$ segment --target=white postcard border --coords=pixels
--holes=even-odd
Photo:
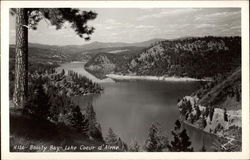
[[[3,159],[45,159],[249,159],[249,84],[249,2],[247,1],[2,1],[1,4],[1,127],[1,151]],[[72,153],[67,152],[61,153],[15,153],[9,152],[9,69],[8,71],[9,62],[9,8],[18,8],[27,7],[41,7],[39,8],[54,7],[58,8],[61,7],[92,8],[194,8],[198,7],[207,8],[211,8],[240,7],[242,12],[241,11],[242,19],[241,23],[242,45],[242,152],[203,152],[183,153],[185,152],[177,153],[170,152],[154,153],[148,153],[144,152],[134,153],[127,152],[123,153],[108,152],[108,153],[97,152],[89,153]]]

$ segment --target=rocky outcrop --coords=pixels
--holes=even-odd
[[[234,88],[238,88],[241,81],[241,75],[238,69],[236,72],[235,72],[225,80],[217,84],[210,88],[203,89],[196,92],[191,96],[186,96],[179,101],[177,105],[180,112],[180,119],[185,123],[196,128],[200,129],[205,132],[213,134],[221,138],[222,140],[219,146],[221,151],[241,151],[242,116],[241,103],[237,101],[237,98],[231,96],[232,92],[227,90],[228,87]],[[236,108],[232,106],[237,104]],[[239,92],[240,96],[241,98],[241,92]],[[210,94],[210,96],[206,95]],[[216,101],[213,100],[216,99]]]

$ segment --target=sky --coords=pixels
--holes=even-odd
[[[91,41],[86,41],[75,34],[74,30],[72,30],[66,22],[62,30],[57,30],[47,22],[43,20],[39,23],[37,30],[29,30],[29,43],[36,43],[54,45],[81,45],[96,41],[103,42],[126,42],[131,43],[136,42],[140,42],[156,38],[171,39],[185,37],[189,37],[206,36],[210,35],[215,36],[241,36],[241,12],[240,8],[97,8],[89,9],[82,9],[95,11],[98,15],[96,19],[88,22],[87,25],[95,27],[95,31],[91,36]],[[10,15],[10,34],[9,32],[11,44],[15,43],[15,17]]]

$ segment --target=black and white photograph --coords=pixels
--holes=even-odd
[[[180,7],[176,6],[150,7],[118,7],[95,7],[80,5],[76,7],[40,7],[10,7],[6,16],[8,21],[8,47],[8,53],[4,53],[8,60],[8,67],[4,66],[8,79],[7,90],[1,91],[8,99],[8,106],[2,104],[8,111],[8,149],[10,154],[37,152],[68,152],[133,152],[162,152],[206,152],[213,153],[250,151],[243,148],[249,145],[249,138],[243,138],[244,131],[243,126],[243,115],[248,118],[248,112],[243,113],[243,107],[249,109],[249,99],[244,99],[243,92],[245,96],[249,94],[249,88],[244,87],[243,81],[244,75],[242,63],[249,65],[249,60],[244,58],[245,54],[242,48],[247,41],[242,37],[245,28],[242,24],[244,20],[242,7],[237,6],[199,7]],[[248,124],[244,127],[249,127],[249,119],[245,120]],[[248,78],[244,82],[250,82]]]

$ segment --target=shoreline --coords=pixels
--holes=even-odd
[[[141,76],[125,75],[111,74],[107,74],[109,75],[106,75],[106,77],[116,80],[149,80],[166,81],[173,81],[177,82],[192,81],[202,81],[206,82],[207,81],[211,81],[207,79],[198,79],[187,77],[174,77],[158,76]]]

